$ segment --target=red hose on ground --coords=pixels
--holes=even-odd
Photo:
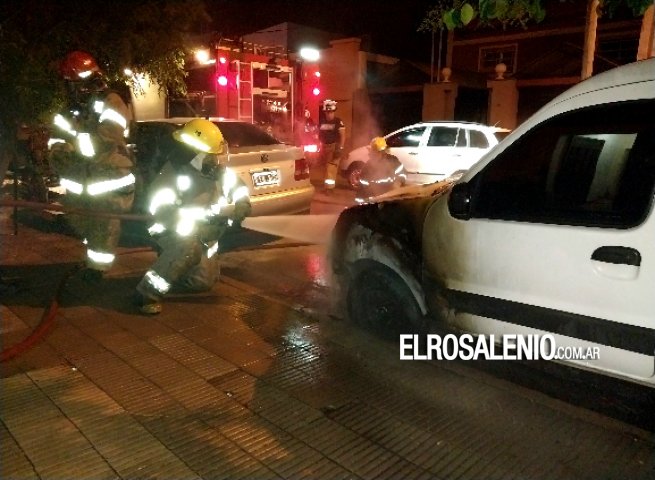
[[[55,317],[59,306],[59,297],[65,283],[81,266],[73,269],[64,276],[58,286],[54,297],[44,311],[38,326],[22,341],[6,349],[0,351],[0,364],[12,359],[26,351],[43,338],[53,326]],[[143,221],[152,218],[147,215],[131,214],[119,214],[111,212],[102,212],[85,209],[81,209],[46,203],[4,199],[0,201],[0,207],[18,207],[39,210],[47,210],[78,214],[88,216],[111,218],[117,218],[127,220]],[[135,249],[128,252],[121,252],[121,254],[132,253],[139,251],[152,250],[149,248],[145,249]]]
[[[32,347],[39,341],[45,337],[54,324],[54,320],[59,307],[59,298],[66,282],[69,278],[82,268],[81,264],[76,267],[71,269],[61,280],[54,296],[44,311],[40,321],[36,328],[22,341],[10,347],[0,351],[0,363],[8,361],[23,353]],[[116,255],[122,255],[150,251],[153,249],[149,248],[136,248],[128,251],[121,252]]]
[[[0,352],[0,363],[5,362],[14,358],[20,354],[26,351],[43,338],[53,325],[54,321],[59,305],[59,297],[66,281],[76,272],[80,269],[80,266],[72,269],[63,277],[58,286],[55,295],[43,313],[40,321],[36,328],[22,341]]]

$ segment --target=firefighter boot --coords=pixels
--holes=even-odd
[[[82,272],[81,277],[84,281],[90,284],[98,284],[102,280],[103,276],[103,272],[99,270],[91,268],[85,268]]]
[[[142,304],[139,310],[142,314],[149,315],[155,315],[161,313],[162,309],[162,304],[159,302],[148,302],[150,303],[146,303]]]
[[[162,309],[162,303],[152,298],[149,298],[137,292],[135,295],[135,303],[140,313],[147,315],[155,315],[161,313]]]

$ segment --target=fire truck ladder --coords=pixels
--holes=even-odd
[[[254,108],[252,95],[253,91],[253,83],[252,64],[249,62],[242,62],[237,60],[238,69],[237,96],[238,94],[237,111],[237,118],[242,121],[253,122],[254,116],[253,108]]]

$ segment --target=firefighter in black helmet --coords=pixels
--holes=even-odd
[[[345,143],[345,126],[342,120],[336,116],[337,102],[329,99],[323,102],[322,107],[324,114],[324,119],[321,121],[319,129],[319,138],[321,142],[321,148],[323,160],[326,166],[326,176],[324,181],[326,191],[330,191],[335,188],[339,164]]]

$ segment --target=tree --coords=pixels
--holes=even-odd
[[[5,158],[16,154],[16,132],[19,125],[35,126],[41,122],[50,123],[53,112],[62,107],[64,99],[63,85],[58,74],[58,63],[69,51],[86,50],[95,57],[107,78],[116,86],[125,85],[129,81],[122,71],[127,67],[156,79],[162,88],[177,93],[185,93],[184,73],[184,37],[188,32],[199,31],[211,22],[202,2],[191,0],[168,1],[162,0],[116,0],[105,2],[22,0],[3,0],[0,4],[0,118],[0,139],[4,152],[0,152]],[[0,172],[4,177],[5,167]]]

